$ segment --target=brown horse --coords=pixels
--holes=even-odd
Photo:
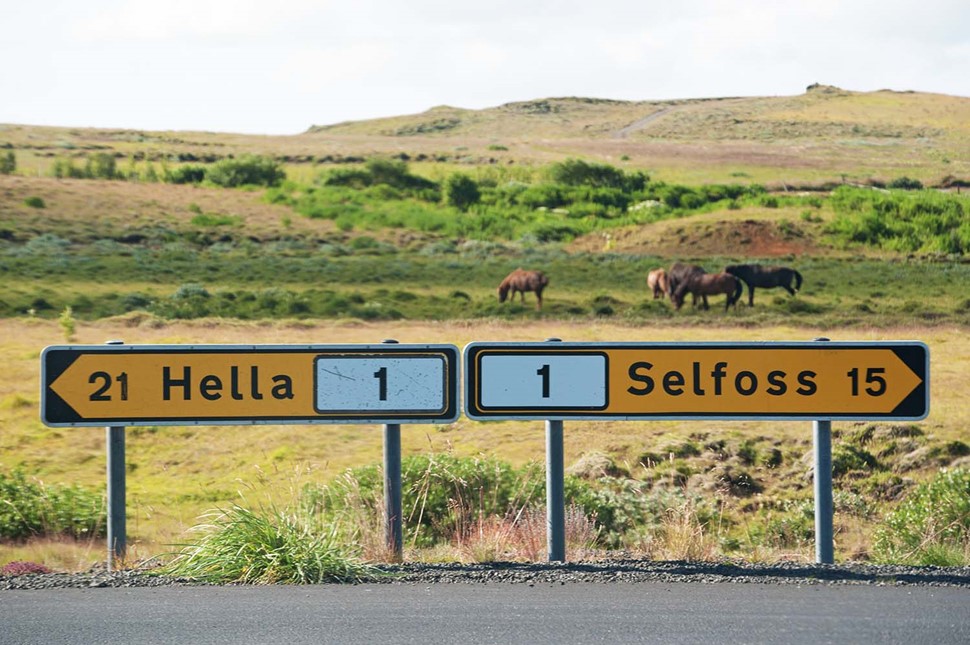
[[[661,299],[669,293],[667,274],[664,268],[658,268],[649,272],[647,280],[648,289],[652,291],[654,300]]]
[[[705,269],[699,265],[685,264],[677,262],[672,265],[667,273],[668,290],[667,292],[670,297],[672,302],[674,302],[674,294],[680,287],[683,283],[693,276],[707,273]],[[704,304],[704,308],[708,309],[707,295],[701,295]],[[696,306],[698,298],[698,294],[693,294],[693,305]]]
[[[499,302],[505,302],[510,292],[513,300],[516,293],[520,293],[523,304],[525,292],[530,291],[535,293],[537,298],[537,310],[541,310],[542,304],[542,292],[549,282],[549,278],[542,271],[528,270],[518,268],[507,276],[501,283],[498,289]]]
[[[723,294],[727,295],[725,311],[732,305],[736,306],[743,292],[743,283],[734,276],[728,273],[709,274],[705,273],[695,274],[683,281],[671,297],[678,311],[683,305],[686,293],[690,292],[694,297],[701,296]],[[704,308],[708,309],[705,297]]]

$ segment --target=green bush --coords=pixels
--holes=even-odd
[[[111,180],[121,177],[117,170],[116,160],[113,155],[106,153],[97,153],[88,159],[85,166],[84,174],[86,178],[95,179],[104,179]]]
[[[481,194],[477,183],[467,175],[460,173],[454,173],[447,178],[444,185],[444,195],[446,203],[462,211],[467,211],[469,207],[479,202],[481,198]]]
[[[187,164],[178,166],[173,169],[166,169],[163,176],[165,182],[177,184],[198,184],[205,180],[207,172],[206,167],[198,164]]]
[[[276,160],[260,155],[245,155],[237,159],[225,159],[215,163],[206,170],[206,180],[216,185],[224,187],[236,187],[248,185],[267,186],[277,186],[286,178],[285,172]]]
[[[886,187],[890,189],[913,190],[919,190],[923,189],[923,184],[918,180],[904,176],[892,180]]]
[[[46,202],[41,198],[36,196],[32,196],[24,199],[24,204],[29,207],[34,208],[42,209],[46,207]]]
[[[576,159],[568,159],[565,161],[553,164],[549,170],[549,174],[554,182],[571,186],[587,186],[597,188],[615,188],[630,192],[643,190],[648,180],[647,176],[640,172],[629,174],[620,169],[604,164],[591,163]]]
[[[460,530],[480,518],[495,516],[504,517],[541,502],[544,486],[544,475],[535,466],[519,470],[506,463],[490,457],[462,458],[439,454],[408,457],[402,460],[402,508],[405,518],[406,541],[422,548],[450,540]],[[311,494],[318,508],[340,511],[355,503],[362,503],[373,509],[378,509],[383,493],[383,479],[377,466],[354,468],[346,476]]]
[[[964,469],[943,470],[933,479],[920,485],[908,494],[898,507],[887,516],[883,526],[876,531],[873,552],[876,560],[882,562],[941,566],[966,565],[970,560],[970,470]]]
[[[238,216],[207,213],[200,213],[192,218],[191,223],[196,226],[203,227],[235,226],[241,224],[241,218]]]
[[[47,485],[39,481],[29,480],[21,470],[15,470],[8,474],[0,473],[0,539],[20,540],[32,537],[104,537],[106,530],[106,510],[102,494],[76,486]]]
[[[836,215],[826,228],[826,232],[845,245],[860,244],[906,253],[918,252],[963,255],[970,252],[970,201],[966,196],[949,194],[926,190],[882,192],[845,186],[841,186],[834,191],[830,200]]]
[[[12,174],[16,171],[17,165],[16,156],[12,150],[8,150],[4,155],[0,156],[0,174],[7,175]]]
[[[60,178],[85,178],[84,170],[76,167],[71,159],[56,158],[51,167],[50,173],[53,177]]]

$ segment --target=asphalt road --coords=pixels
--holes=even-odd
[[[602,584],[380,584],[299,586],[112,588],[7,591],[0,595],[0,644],[15,644],[256,643],[340,643],[345,645],[384,643],[613,643],[836,643],[923,644],[970,643],[970,589],[951,587],[840,585],[703,584],[661,582]]]

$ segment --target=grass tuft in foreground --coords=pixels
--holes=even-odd
[[[376,571],[357,557],[340,523],[302,509],[300,505],[290,508],[259,506],[252,510],[234,503],[229,509],[213,511],[202,517],[210,520],[193,528],[202,535],[198,541],[184,545],[172,560],[159,571],[163,574],[181,576],[213,583],[237,582],[255,584],[289,583],[300,584],[359,581],[376,576]]]

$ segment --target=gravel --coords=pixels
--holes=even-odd
[[[656,561],[633,559],[615,559],[584,562],[546,563],[422,564],[379,565],[378,570],[386,574],[368,582],[391,584],[482,584],[490,583],[547,584],[594,583],[598,584],[660,582],[794,584],[798,585],[829,584],[945,586],[970,588],[970,567],[920,567],[853,563],[833,565],[786,563],[769,564]],[[102,565],[85,572],[0,576],[0,590],[118,587],[152,587],[202,584],[189,579],[156,575],[145,569],[107,572]]]

